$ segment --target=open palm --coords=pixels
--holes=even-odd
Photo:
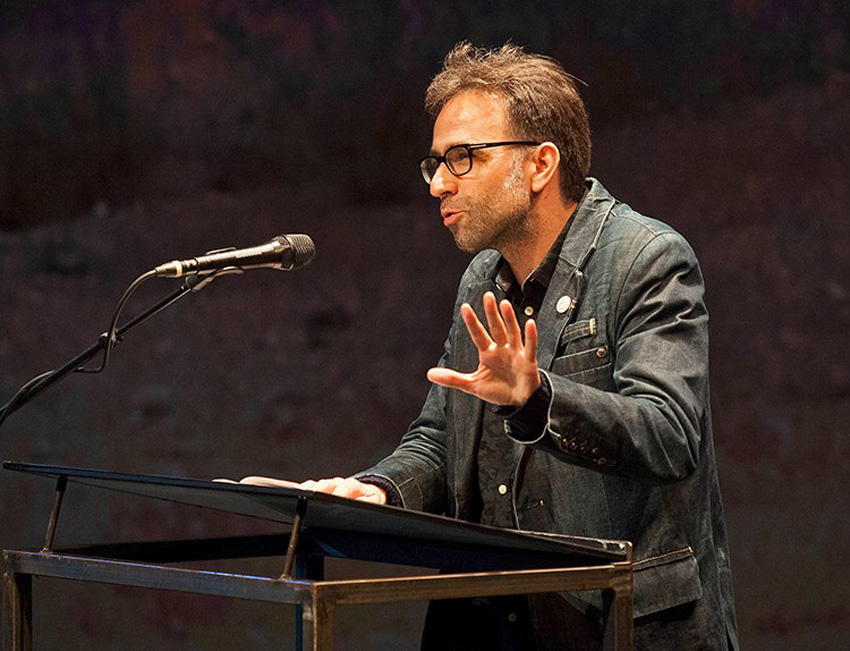
[[[503,300],[499,306],[493,293],[488,291],[483,298],[484,311],[489,328],[489,332],[480,321],[469,304],[461,305],[461,315],[479,355],[479,366],[473,373],[464,373],[445,368],[431,368],[426,375],[430,381],[443,386],[462,390],[492,404],[519,406],[524,404],[541,383],[537,363],[537,332],[535,323],[532,319],[526,323],[524,340],[514,311],[509,301]]]

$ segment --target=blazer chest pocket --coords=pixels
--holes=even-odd
[[[565,327],[559,339],[558,348],[550,368],[552,373],[584,383],[597,385],[602,378],[610,374],[612,355],[601,321],[592,316],[592,318],[572,323]]]

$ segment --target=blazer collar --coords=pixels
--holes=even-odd
[[[596,248],[604,226],[616,202],[599,181],[593,178],[588,178],[586,183],[587,188],[573,217],[573,223],[561,251],[560,259],[575,269],[583,269],[588,260]]]

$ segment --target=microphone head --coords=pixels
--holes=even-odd
[[[289,234],[276,237],[273,241],[284,247],[282,258],[283,270],[294,270],[305,266],[312,262],[316,255],[315,245],[311,237],[305,234]]]

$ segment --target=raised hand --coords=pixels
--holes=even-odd
[[[509,301],[504,300],[498,306],[493,292],[486,292],[483,298],[484,310],[490,332],[482,324],[469,304],[461,305],[461,315],[479,355],[479,367],[472,373],[463,373],[450,369],[437,367],[429,370],[427,376],[430,381],[443,386],[459,389],[492,404],[522,406],[540,385],[540,377],[537,362],[537,332],[535,322],[530,319],[526,322],[524,342],[517,318]]]

